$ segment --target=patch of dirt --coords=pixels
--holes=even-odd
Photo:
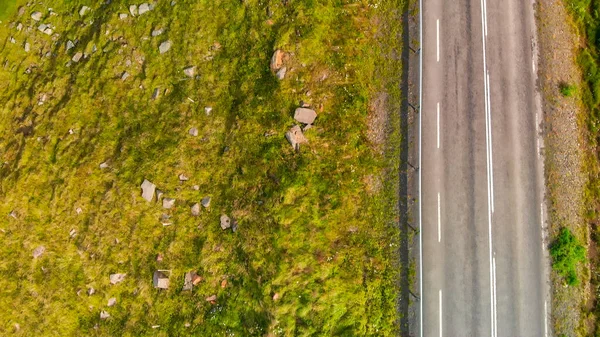
[[[585,126],[580,123],[582,114],[580,110],[581,103],[574,97],[563,97],[558,88],[563,83],[579,83],[581,79],[580,71],[575,62],[577,49],[580,44],[563,2],[558,0],[537,1],[536,10],[539,46],[539,83],[543,100],[543,126],[545,141],[545,169],[549,218],[549,235],[552,239],[562,227],[568,227],[584,242],[589,242],[589,231],[582,214],[584,203],[583,194],[587,181],[583,165],[585,146]],[[552,286],[552,322],[554,335],[577,336],[589,334],[583,321],[581,309],[585,304],[589,286],[589,273],[581,270],[579,274],[583,279],[579,287],[566,287],[562,278],[554,273],[551,274]]]
[[[386,124],[387,126],[388,110],[387,112],[388,104],[388,94],[384,92],[380,92],[372,99],[369,107],[368,128],[367,135],[369,140],[378,154],[383,154],[387,131]]]

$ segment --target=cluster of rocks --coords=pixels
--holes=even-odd
[[[284,79],[287,71],[287,67],[284,65],[288,58],[288,54],[279,49],[274,52],[274,53],[271,59],[270,66],[271,71],[275,73],[277,78],[280,80]]]
[[[162,207],[165,209],[172,209],[176,203],[176,199],[168,197],[163,197],[164,193],[160,190],[157,189],[155,184],[146,179],[145,178],[141,185],[142,193],[142,198],[151,203],[155,195],[157,201],[161,202],[162,199]],[[200,203],[194,203],[190,208],[192,216],[200,216],[201,205],[202,206],[207,209],[210,205],[211,199],[208,195],[202,199]],[[161,217],[161,223],[165,226],[172,224],[169,222],[170,216],[164,213]],[[190,179],[183,173],[179,175],[179,179],[182,183]],[[194,186],[194,190],[199,190],[199,186]]]
[[[300,107],[295,110],[294,117],[296,121],[305,125],[304,129],[301,129],[299,125],[295,125],[288,130],[285,135],[286,138],[293,148],[293,149],[297,151],[300,149],[300,145],[308,142],[307,138],[304,135],[304,131],[305,131],[311,128],[317,116],[316,112],[314,110],[304,107]]]

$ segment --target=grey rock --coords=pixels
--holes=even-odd
[[[172,0],[170,3],[171,6],[174,6],[176,3],[176,1],[174,0]]]
[[[39,25],[38,28],[39,31],[44,32],[48,27],[47,25],[42,23],[42,24]]]
[[[192,127],[189,131],[189,133],[190,135],[195,137],[198,136],[198,129],[194,127]]]
[[[299,122],[301,123],[308,124],[313,124],[313,123],[317,116],[316,112],[314,110],[306,108],[297,108],[295,111],[294,115],[294,119]]]
[[[179,175],[179,180],[183,182],[184,181],[188,181],[189,179],[189,177],[188,177],[184,174],[183,173]]]
[[[92,287],[90,287],[87,292],[88,296],[90,296],[94,294],[95,293],[95,289]]]
[[[186,291],[191,291],[193,288],[193,284],[192,282],[193,278],[193,274],[195,274],[195,272],[191,271],[186,273],[185,274],[184,279],[184,283],[183,290]]]
[[[216,301],[217,297],[216,295],[212,295],[210,296],[205,298],[205,300],[209,302]]]
[[[76,46],[75,45],[71,40],[68,40],[66,44],[66,51],[68,51]]]
[[[75,237],[77,233],[75,229],[71,229],[70,233],[69,231],[69,236],[70,238],[74,238]]]
[[[163,226],[167,226],[171,225],[171,221],[170,220],[171,216],[168,215],[163,213],[160,218],[160,221]]]
[[[33,256],[33,258],[37,258],[44,254],[45,250],[46,250],[44,246],[39,246],[34,249],[32,254]]]
[[[171,46],[172,46],[172,42],[169,40],[162,42],[159,47],[159,50],[160,54],[163,54],[170,50]]]
[[[140,5],[138,9],[138,14],[141,15],[151,10],[150,6],[146,3],[144,3]]]
[[[24,50],[25,52],[29,52],[30,50],[30,45],[27,41],[24,45]]]
[[[100,169],[105,169],[109,167],[109,165],[105,162],[104,162],[99,165]]]
[[[220,225],[223,230],[227,229],[231,227],[231,219],[226,215],[221,215],[220,220]]]
[[[82,6],[79,12],[80,17],[81,16],[84,16],[86,13],[90,8],[87,6]]]
[[[19,7],[18,12],[18,16],[20,17],[24,15],[25,14],[26,8],[24,6],[20,6],[22,7]]]
[[[42,13],[38,11],[36,11],[31,14],[31,18],[35,21],[40,21],[42,17]]]
[[[157,189],[156,192],[157,201],[160,201],[162,198],[164,194],[162,191]]]
[[[169,285],[169,276],[167,271],[164,271],[158,270],[154,272],[153,279],[153,284],[155,288],[164,289],[168,289]]]
[[[17,41],[13,38],[15,37],[10,37],[10,42],[13,44],[17,43],[15,42]]]
[[[208,116],[210,115],[212,111],[212,107],[205,107],[204,110],[205,110],[205,114]]]
[[[172,198],[164,198],[162,204],[163,208],[167,209],[171,209],[175,204],[175,202],[176,200]]]
[[[129,8],[130,13],[132,16],[136,16],[138,14],[138,10],[137,5],[130,5]]]
[[[116,298],[112,297],[114,298],[110,298],[107,303],[107,306],[111,307],[115,305],[117,301],[116,302]]]
[[[130,76],[128,72],[124,71],[126,72],[123,72],[121,76],[121,80],[125,81],[125,80]]]
[[[16,27],[17,31],[21,31],[23,28],[23,24],[19,22],[17,26]]]
[[[161,35],[164,31],[164,29],[160,28],[162,29],[156,29],[151,32],[151,36],[154,37]]]
[[[284,79],[286,74],[287,69],[285,66],[283,67],[277,71],[276,75],[279,80],[283,80]]]
[[[152,201],[156,188],[156,185],[155,185],[151,182],[145,179],[141,185],[142,191],[142,197],[149,202]]]
[[[194,216],[199,216],[200,214],[200,205],[198,202],[191,207],[191,214]]]
[[[49,27],[48,27],[42,32],[45,33],[47,35],[52,35],[53,31],[54,30]]]
[[[155,100],[158,98],[159,98],[160,94],[160,88],[155,88],[152,95],[152,99]]]
[[[198,191],[200,189],[199,185],[194,185],[193,184],[192,189]]]
[[[122,20],[123,20],[127,19],[128,15],[129,14],[124,13],[120,13],[119,15],[119,19]]]
[[[282,67],[284,63],[284,58],[285,54],[283,51],[278,49],[274,53],[271,59],[270,65],[271,71],[275,72],[282,68]]]
[[[209,196],[205,196],[207,197],[204,197],[201,201],[202,206],[206,208],[208,208],[209,207],[211,202],[211,197]]]
[[[126,274],[124,273],[116,273],[114,274],[110,274],[109,279],[110,279],[110,283],[114,285],[115,284],[121,283],[125,278]]]
[[[298,125],[296,125],[290,129],[285,135],[286,138],[295,150],[298,151],[300,147],[300,144],[307,143],[308,141],[305,137],[302,131]]]
[[[78,52],[72,57],[72,61],[75,62],[79,62],[82,57],[83,57],[83,53],[79,52]]]
[[[195,73],[196,66],[190,66],[190,67],[184,68],[184,70],[183,71],[186,76],[190,77],[194,77]]]
[[[100,313],[100,318],[102,319],[106,319],[110,317],[110,314],[107,312],[103,310]]]

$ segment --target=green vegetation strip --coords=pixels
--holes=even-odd
[[[377,111],[397,111],[400,95],[400,12],[402,1],[262,1],[182,0],[157,2],[149,12],[132,16],[126,1],[46,1],[26,6],[20,17],[16,7],[2,7],[7,18],[0,26],[0,210],[0,276],[0,304],[3,309],[0,334],[108,335],[287,336],[388,336],[397,333],[398,272],[397,255],[396,197],[398,134],[397,118],[386,123]],[[302,100],[318,112],[313,127],[304,133],[309,142],[295,152],[283,136],[295,123],[292,115]],[[142,199],[140,185],[147,178],[168,198],[177,199],[172,209]],[[276,49],[285,52],[286,77],[278,79],[268,65]],[[170,285],[165,291],[152,287],[155,270],[168,270]],[[194,271],[200,276],[192,291],[183,291],[185,273]],[[190,207],[208,195],[212,204],[193,217]],[[220,229],[219,220],[223,213],[234,219],[236,231]],[[110,284],[109,274],[126,273],[122,283]],[[161,55],[159,46],[169,40],[171,49]],[[193,76],[185,75],[183,68],[195,66]],[[30,17],[36,10],[42,14],[39,23]],[[393,143],[385,146],[378,135]],[[80,15],[83,4],[91,8]]]

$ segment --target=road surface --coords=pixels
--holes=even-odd
[[[535,23],[533,3],[526,0],[422,0],[422,82],[420,118],[420,159],[421,269],[420,336],[474,336],[538,337],[550,335],[548,323],[548,263],[543,236],[545,224],[543,167],[540,152],[542,146],[538,120],[542,116],[536,85]]]

